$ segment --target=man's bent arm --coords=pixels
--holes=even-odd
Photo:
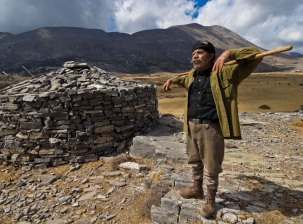
[[[252,60],[246,60],[252,58],[256,55],[260,53],[260,52],[257,48],[253,47],[243,47],[245,48],[231,49],[230,50],[230,55],[229,59],[232,60],[236,60],[238,64],[233,65],[229,65],[232,67],[229,67],[237,72],[235,79],[236,77],[237,79],[237,83],[240,83],[252,73],[262,61],[262,58],[260,58]]]

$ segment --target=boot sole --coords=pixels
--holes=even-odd
[[[180,193],[179,191],[179,195],[184,198],[187,199],[204,199],[204,195],[200,195],[188,197],[180,194]]]

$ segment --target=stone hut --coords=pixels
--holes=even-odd
[[[15,85],[0,89],[0,162],[6,164],[36,166],[44,165],[51,166],[56,166],[69,163],[80,163],[98,160],[100,156],[110,155],[122,150],[131,143],[133,137],[154,125],[158,120],[156,89],[155,84],[143,84],[133,80],[129,81],[120,79],[97,67],[90,67],[86,63],[66,62],[63,68],[40,77],[30,79]]]

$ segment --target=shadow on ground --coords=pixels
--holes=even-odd
[[[228,203],[229,202],[239,205],[240,209],[246,212],[255,212],[260,213],[275,210],[281,212],[284,216],[291,217],[295,217],[300,216],[303,212],[303,191],[288,188],[288,187],[277,184],[264,178],[253,176],[246,176],[246,180],[254,182],[257,187],[249,191],[222,193],[221,197],[226,199]],[[243,179],[243,177],[239,177],[239,179]]]
[[[183,119],[180,115],[180,117],[170,114],[161,114],[160,117],[158,124],[154,126],[152,131],[147,134],[150,136],[160,137],[163,136],[171,136],[175,133],[177,133],[182,132],[183,128]]]

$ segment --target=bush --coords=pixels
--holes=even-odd
[[[145,200],[140,208],[140,211],[141,215],[150,218],[151,216],[151,209],[152,205],[159,206],[160,206],[161,202],[161,198],[169,191],[169,183],[165,181],[159,181],[161,182],[152,185],[150,193],[146,200]]]
[[[270,109],[270,107],[268,105],[264,104],[262,105],[260,105],[259,108],[262,109]]]
[[[127,162],[132,160],[131,156],[128,154],[122,154],[120,155],[119,155],[111,160],[110,162],[110,166],[113,171],[118,170],[118,166],[122,163]]]

